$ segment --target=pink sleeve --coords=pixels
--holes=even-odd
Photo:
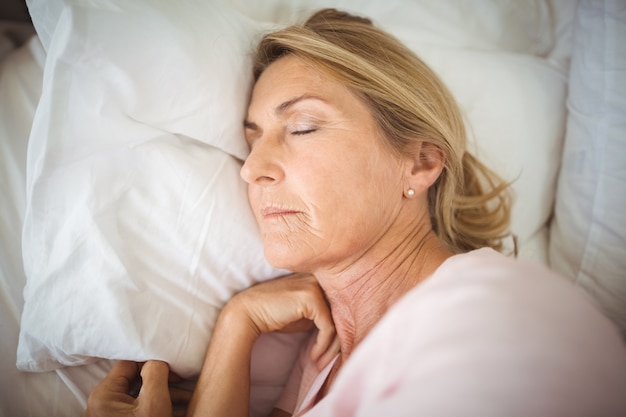
[[[313,343],[315,340],[316,333],[313,333],[309,338],[309,340],[302,344],[299,353],[298,358],[291,372],[284,389],[275,407],[287,412],[294,414],[301,395],[302,385],[304,383],[303,378],[305,374],[305,370],[310,367],[311,361],[309,353]]]
[[[554,417],[626,415],[626,350],[617,330],[577,288],[543,267],[509,259],[490,250],[483,249],[463,255],[458,255],[445,262],[433,276],[410,292],[392,308],[357,348],[341,370],[327,396],[306,413],[306,417],[451,416],[479,417],[490,416],[549,416]]]

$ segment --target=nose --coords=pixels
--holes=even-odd
[[[277,141],[267,138],[259,138],[255,144],[240,170],[240,174],[244,181],[251,185],[256,185],[269,186],[281,181],[284,177],[284,173],[282,165],[280,162],[281,158],[281,146]]]

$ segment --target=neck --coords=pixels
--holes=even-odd
[[[453,254],[444,248],[430,227],[423,226],[406,233],[399,245],[397,236],[387,244],[383,239],[356,260],[348,265],[314,272],[327,296],[341,346],[342,358],[344,363],[354,349],[392,305],[407,292],[433,273],[442,262]]]

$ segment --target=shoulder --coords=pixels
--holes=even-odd
[[[408,326],[419,332],[416,343],[427,339],[434,340],[441,338],[462,337],[465,345],[472,341],[486,349],[503,349],[508,342],[512,353],[520,353],[525,349],[537,348],[544,352],[565,348],[576,351],[588,349],[588,355],[598,347],[588,339],[595,335],[601,340],[610,340],[613,345],[618,332],[611,322],[601,314],[589,297],[565,278],[542,265],[508,257],[490,249],[481,249],[464,254],[453,256],[443,263],[432,276],[411,291],[395,305],[385,318],[389,326]]]
[[[529,320],[541,314],[544,318],[563,319],[565,314],[574,314],[583,315],[592,320],[606,322],[585,293],[562,276],[542,265],[505,256],[489,248],[485,248],[454,256],[445,261],[432,276],[409,292],[394,308],[398,310],[416,308],[427,308],[435,310],[445,310],[449,313],[473,307],[469,313],[487,312],[503,314],[509,319],[517,315]]]
[[[390,309],[350,358],[336,382],[336,394],[341,395],[343,405],[350,398],[357,409],[363,397],[376,397],[380,412],[400,411],[400,407],[408,407],[414,414],[435,415],[584,415],[597,409],[626,410],[626,402],[621,393],[626,387],[626,351],[617,331],[583,294],[565,279],[541,266],[509,258],[487,248],[449,258],[432,276],[410,292]]]

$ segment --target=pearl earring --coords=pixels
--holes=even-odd
[[[406,193],[407,195],[407,197],[413,197],[415,195],[415,191],[411,188],[409,188]]]

